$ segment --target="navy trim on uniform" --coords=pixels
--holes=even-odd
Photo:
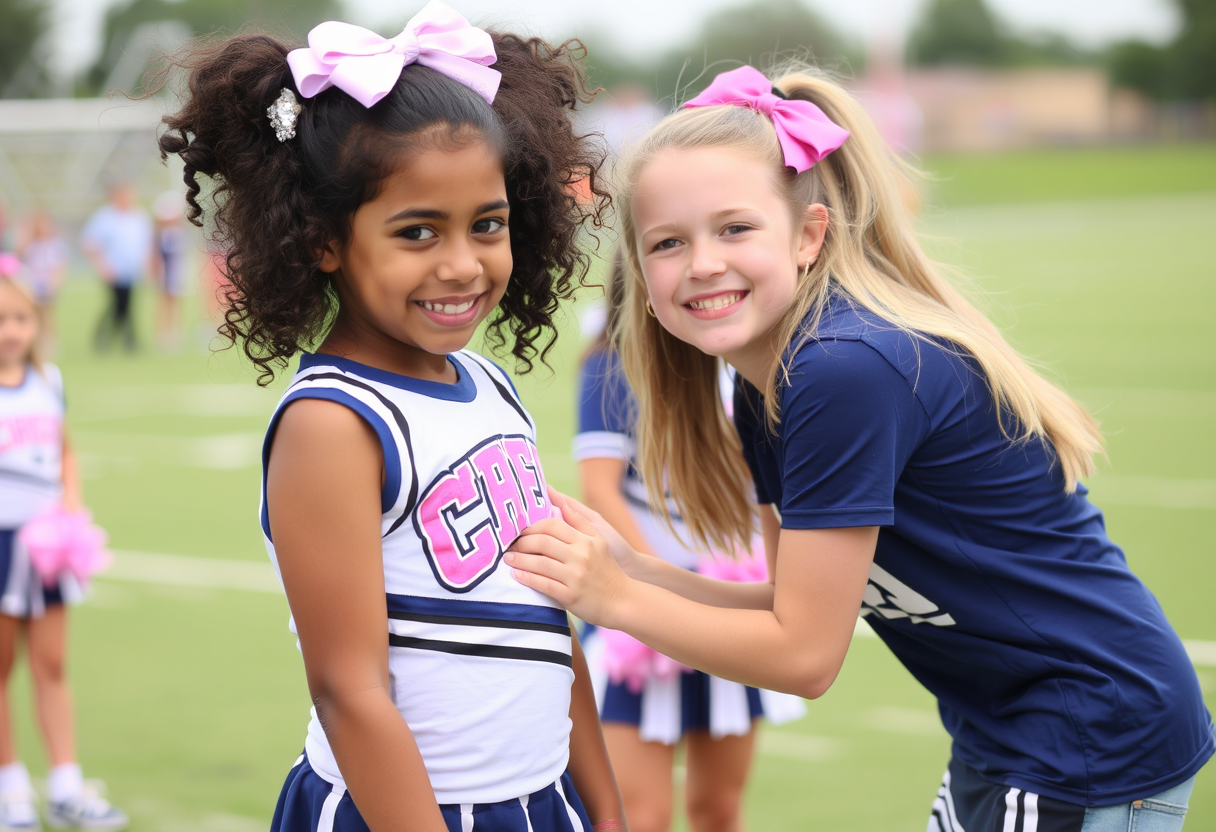
[[[465,403],[473,401],[477,391],[476,385],[451,354],[445,357],[457,371],[458,379],[454,384],[419,379],[375,368],[347,358],[326,354],[305,353],[301,354],[299,371],[319,367],[330,366],[366,379],[434,398]]]
[[[461,832],[469,828],[491,832],[591,832],[591,822],[567,770],[557,781],[529,795],[494,803],[472,804],[441,804],[439,808],[448,832]],[[271,832],[368,832],[368,827],[344,786],[332,784],[322,778],[312,769],[306,756],[302,756],[289,773],[281,790],[270,826]]]
[[[510,391],[497,379],[492,371],[485,365],[480,357],[473,357],[474,362],[478,364],[492,383],[503,400],[509,404],[521,417],[529,427],[535,428],[533,421],[520,402],[517,391],[509,378],[504,374],[510,387]],[[497,365],[492,365],[501,371]]]
[[[708,731],[711,727],[711,707],[710,676],[699,670],[680,674],[680,731],[682,735],[690,731]],[[600,716],[602,722],[640,726],[642,721],[643,692],[632,692],[624,683],[609,682],[605,690]],[[749,716],[753,721],[765,715],[759,689],[745,685]],[[584,641],[588,637],[584,631]]]
[[[507,629],[526,630],[545,632],[569,636],[571,632],[569,625],[558,625],[521,621],[510,621],[418,613],[389,611],[388,615],[389,619],[464,626],[474,626]]]
[[[7,590],[13,559],[13,552],[17,539],[18,529],[0,529],[0,595]],[[60,582],[55,583],[48,587],[45,583],[39,581],[43,597],[43,606],[48,608],[65,604]],[[19,617],[28,620],[30,614],[27,609],[26,613]]]
[[[386,537],[394,532],[414,510],[419,490],[419,486],[413,452],[411,435],[408,422],[400,410],[394,403],[373,387],[342,373],[318,373],[306,377],[306,379],[327,379],[338,380],[367,391],[374,395],[392,414],[401,433],[408,457],[411,475],[411,486],[402,512],[383,536]]]
[[[371,393],[393,416],[402,436],[409,462],[411,478],[410,490],[402,512],[382,537],[386,537],[394,532],[414,510],[419,490],[419,485],[413,453],[411,433],[408,422],[399,408],[379,391],[360,380],[341,373],[316,373],[308,376],[301,380],[337,380]]]
[[[288,404],[301,399],[317,399],[331,401],[347,407],[363,418],[376,433],[381,444],[385,462],[385,482],[381,493],[382,513],[388,512],[394,505],[401,487],[402,474],[400,458],[394,438],[385,420],[364,402],[345,391],[330,387],[301,387],[289,393],[284,399],[272,418],[263,446],[263,495],[261,517],[262,526],[267,539],[272,540],[268,512],[268,501],[265,496],[270,448],[280,419]]]
[[[413,619],[415,615],[446,616],[468,619],[471,625],[495,626],[485,622],[505,622],[520,629],[540,629],[527,624],[544,625],[551,628],[561,628],[562,634],[569,634],[569,620],[565,609],[515,603],[391,594],[385,594],[390,618]]]
[[[570,655],[556,651],[542,649],[468,643],[403,636],[393,633],[389,633],[389,643],[391,647],[397,647],[426,650],[468,656],[548,662],[572,668],[572,659]]]

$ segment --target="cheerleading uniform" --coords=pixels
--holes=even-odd
[[[346,406],[366,421],[380,439],[386,475],[382,491],[382,550],[392,698],[415,738],[438,803],[452,832],[485,828],[590,832],[590,824],[566,773],[571,725],[572,639],[566,612],[543,595],[518,583],[501,563],[503,552],[527,525],[552,515],[535,442],[535,426],[505,374],[485,359],[464,350],[448,357],[459,377],[455,385],[419,380],[333,356],[305,354],[271,421],[263,456],[268,463],[271,441],[284,408],[300,398],[324,399]],[[313,708],[303,754],[285,783],[272,826],[273,832],[347,832],[366,829],[351,799],[323,728]],[[261,523],[271,561],[278,567],[263,486]]]
[[[62,464],[64,405],[62,375],[54,364],[44,364],[40,369],[27,364],[22,382],[14,387],[0,386],[0,588],[0,614],[24,618],[41,616],[49,605],[78,602],[84,597],[83,588],[74,575],[66,571],[52,586],[46,586],[33,568],[29,555],[18,534],[20,528],[43,511],[57,504],[62,497]]]
[[[624,681],[609,679],[606,640],[596,637],[596,628],[588,628],[583,640],[603,721],[638,725],[641,739],[673,744],[690,730],[709,731],[713,737],[748,734],[755,719],[763,716],[776,724],[803,717],[806,708],[799,697],[753,688],[695,671],[651,676],[637,692]],[[581,370],[579,431],[572,443],[575,461],[597,458],[618,459],[628,464],[619,489],[653,554],[681,568],[695,570],[703,557],[694,550],[673,502],[668,503],[674,531],[648,507],[646,488],[636,469],[634,430],[636,403],[615,352],[601,350],[591,353]],[[723,395],[730,396],[731,377],[723,373]]]

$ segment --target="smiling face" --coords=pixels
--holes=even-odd
[[[446,375],[446,355],[467,345],[478,325],[503,298],[513,267],[508,227],[509,208],[501,160],[489,145],[479,139],[454,150],[442,147],[411,153],[408,160],[383,182],[376,198],[361,205],[352,217],[350,234],[345,244],[334,244],[322,255],[321,270],[333,273],[342,307],[326,343],[356,360],[396,372],[425,378]]]
[[[656,318],[668,332],[706,353],[725,358],[750,378],[772,363],[771,331],[795,299],[799,269],[816,255],[823,238],[815,222],[795,222],[785,198],[776,190],[771,165],[731,147],[670,148],[652,158],[638,176],[631,203],[636,249]]]

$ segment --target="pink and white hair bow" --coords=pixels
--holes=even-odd
[[[463,16],[439,0],[432,0],[409,21],[401,33],[389,40],[356,25],[333,21],[322,23],[311,30],[308,37],[309,47],[291,51],[286,57],[298,89],[303,98],[311,98],[331,86],[338,87],[369,109],[392,90],[405,66],[414,63],[426,66],[467,86],[492,103],[500,83],[501,73],[489,67],[497,61],[490,34],[470,25]]]
[[[750,66],[743,67],[719,74],[704,92],[682,105],[688,108],[726,105],[746,107],[762,113],[771,119],[783,152],[785,164],[800,173],[805,171],[842,145],[849,136],[849,132],[832,122],[820,108],[809,101],[785,99],[774,94],[772,84],[761,72]]]

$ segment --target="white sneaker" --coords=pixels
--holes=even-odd
[[[70,800],[58,802],[47,799],[46,806],[46,821],[48,826],[58,829],[70,828],[99,832],[113,832],[127,828],[129,821],[127,814],[121,810],[114,807],[104,798],[104,784],[95,780],[87,780],[81,794]]]
[[[0,832],[34,832],[40,828],[34,793],[30,790],[17,790],[0,793]]]

